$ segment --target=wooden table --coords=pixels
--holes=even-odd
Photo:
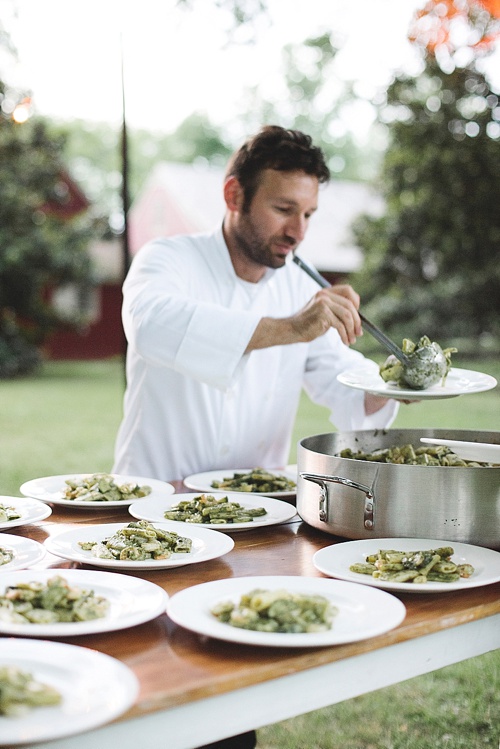
[[[284,649],[243,646],[202,638],[174,625],[165,614],[145,624],[117,632],[67,638],[65,642],[95,649],[120,659],[134,671],[141,683],[137,703],[119,719],[103,727],[76,736],[29,746],[51,749],[100,749],[105,746],[126,749],[186,749],[276,722],[357,696],[498,648],[500,644],[500,583],[465,591],[436,594],[406,594],[399,596],[407,608],[407,615],[402,624],[390,632],[363,642],[317,649]],[[235,549],[219,559],[178,568],[142,573],[138,575],[163,587],[169,595],[194,584],[223,578],[273,574],[322,577],[311,561],[316,550],[343,540],[321,532],[295,518],[282,525],[233,534]],[[53,506],[53,514],[44,521],[9,531],[41,542],[50,535],[84,524],[126,522],[132,519],[126,511],[108,509],[97,512]],[[78,567],[48,554],[38,567]]]

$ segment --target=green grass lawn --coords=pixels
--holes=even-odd
[[[500,650],[367,695],[259,730],[259,749],[487,749],[500,747]],[[114,439],[121,417],[124,382],[123,363],[119,360],[98,362],[48,362],[38,376],[11,381],[0,381],[0,494],[18,496],[20,483],[35,477],[76,472],[109,471],[112,463]],[[394,426],[410,428],[438,427],[499,430],[500,426],[500,387],[490,392],[444,400],[422,402],[401,408]],[[326,409],[315,406],[303,395],[296,423],[289,462],[295,462],[297,441],[306,436],[333,431]],[[454,366],[487,372],[500,379],[500,363],[492,359],[465,361],[454,358]]]

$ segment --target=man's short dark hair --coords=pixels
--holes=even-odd
[[[330,175],[322,150],[318,147],[313,145],[311,137],[298,130],[290,130],[277,126],[272,125],[264,127],[254,136],[244,143],[231,159],[226,170],[226,178],[234,175],[243,188],[244,198],[243,210],[248,210],[253,197],[257,189],[262,171],[266,169],[272,169],[280,171],[302,171],[317,178],[320,183],[328,182]]]

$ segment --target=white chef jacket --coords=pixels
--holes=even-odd
[[[337,383],[336,374],[366,361],[361,354],[344,345],[333,328],[312,342],[275,346],[243,353],[261,317],[287,317],[299,311],[318,290],[317,284],[292,262],[277,270],[269,269],[259,283],[247,283],[235,274],[220,227],[212,233],[172,237],[151,241],[136,254],[124,284],[123,323],[128,342],[124,415],[116,441],[114,473],[177,481],[193,473],[221,469],[260,466],[274,469],[287,464],[292,432],[302,386],[314,402],[331,408],[333,422],[339,430],[383,428],[391,424],[398,410],[393,400],[372,416],[364,415],[364,393]]]

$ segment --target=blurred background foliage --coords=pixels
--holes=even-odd
[[[498,351],[500,321],[500,180],[499,157],[500,129],[500,92],[493,90],[481,68],[500,32],[500,12],[496,0],[428,0],[416,16],[409,36],[421,52],[422,64],[418,75],[396,77],[380,100],[365,102],[353,83],[342,81],[332,72],[339,46],[333,30],[284,48],[282,72],[285,95],[274,101],[264,99],[257,88],[243,92],[247,106],[242,114],[239,131],[253,132],[266,122],[306,130],[325,151],[334,178],[370,182],[386,203],[382,217],[360,216],[352,230],[365,256],[364,267],[350,280],[362,295],[364,310],[396,339],[404,337],[410,326],[450,346],[451,340],[472,341],[484,351]],[[51,304],[46,290],[74,283],[83,300],[94,279],[86,248],[91,238],[117,236],[123,231],[121,132],[109,124],[75,120],[63,123],[26,115],[30,103],[26,93],[10,89],[0,74],[0,378],[32,371],[39,359],[39,346],[57,325],[82,325],[82,315],[62,319]],[[204,113],[195,111],[171,133],[129,129],[130,198],[135,198],[154,165],[159,161],[204,162],[222,165],[237,144],[232,130],[215,126]],[[255,19],[266,10],[266,0],[213,0],[214,4],[233,13],[235,37],[250,38]],[[377,107],[378,116],[367,145],[360,145],[343,124],[342,111],[356,108],[362,118],[364,106]],[[90,203],[69,220],[62,221],[56,208],[67,200],[61,175],[67,169]],[[7,30],[0,27],[0,47],[15,56]],[[199,0],[179,0],[179,4],[192,9]]]

